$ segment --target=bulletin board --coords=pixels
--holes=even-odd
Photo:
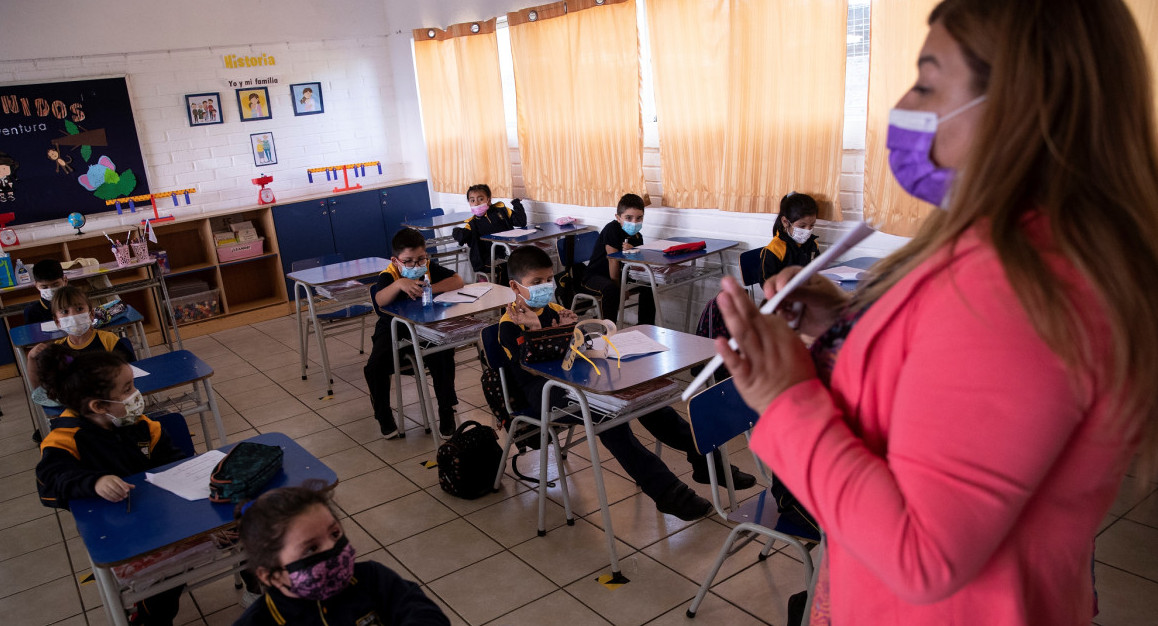
[[[65,219],[72,211],[87,214],[110,211],[105,200],[150,193],[125,77],[116,77],[50,83],[0,86],[0,213],[15,212],[14,224]]]

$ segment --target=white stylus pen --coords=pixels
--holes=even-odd
[[[875,231],[867,222],[861,222],[856,225],[837,241],[794,276],[786,285],[761,307],[760,314],[765,315],[773,313],[790,293],[818,272],[827,267],[836,259]],[[723,356],[716,355],[684,391],[681,397],[685,402],[701,387],[705,384],[723,362]],[[727,346],[735,352],[739,347],[735,339],[730,339]]]

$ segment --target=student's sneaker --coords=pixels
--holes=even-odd
[[[388,440],[404,437],[404,433],[398,429],[396,421],[391,416],[385,419],[377,418],[380,426],[380,433]]]
[[[712,503],[700,496],[681,481],[677,481],[655,500],[657,509],[662,513],[673,515],[684,521],[694,521],[708,514],[712,509]]]
[[[440,435],[444,438],[448,438],[454,434],[457,428],[456,417],[455,411],[453,407],[439,407],[439,429]]]
[[[756,485],[756,477],[743,471],[731,464],[730,468],[735,489],[743,490],[751,488]],[[699,484],[710,484],[710,479],[706,456],[692,462],[693,470],[692,479]],[[715,466],[717,478],[721,487],[726,487],[726,479],[723,474],[723,465],[719,455],[715,455]]]

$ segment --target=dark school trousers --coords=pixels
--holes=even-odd
[[[583,285],[588,291],[599,293],[601,310],[605,319],[616,321],[616,317],[619,307],[619,284],[607,277],[597,274],[584,276]],[[638,324],[643,325],[655,324],[656,312],[656,307],[653,293],[650,286],[636,286],[629,291],[628,295],[633,292],[638,294]]]
[[[185,586],[164,591],[141,601],[136,604],[138,618],[131,623],[135,625],[139,624],[145,626],[171,626],[179,610],[179,601]]]
[[[391,378],[394,372],[390,318],[382,316],[377,324],[372,339],[372,350],[364,369],[364,374],[375,415],[380,424],[388,426],[394,423],[390,402]],[[455,389],[455,370],[454,351],[447,350],[430,355],[424,356],[424,362],[430,373],[439,409],[448,409],[456,405],[458,401]],[[403,364],[407,353],[413,355],[413,348],[406,348],[399,354]],[[409,330],[402,328],[403,340],[409,337]]]
[[[629,422],[599,433],[599,440],[647,496],[655,500],[680,479],[663,462],[652,449],[642,444],[631,429]],[[696,451],[690,425],[672,407],[663,407],[638,418],[638,422],[662,444],[684,453],[689,463],[704,457]],[[530,386],[525,395],[529,405],[526,414],[539,417],[544,381]],[[551,400],[552,406],[565,406],[567,394],[561,389],[553,387]]]

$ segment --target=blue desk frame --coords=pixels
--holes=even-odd
[[[245,556],[239,545],[226,551],[208,565],[160,582],[141,592],[123,590],[111,571],[112,567],[157,550],[192,539],[206,536],[234,525],[233,504],[215,504],[207,500],[187,501],[146,481],[143,472],[123,479],[136,486],[131,495],[131,512],[126,512],[125,502],[109,502],[99,498],[74,501],[71,507],[78,531],[85,545],[110,623],[124,626],[128,624],[124,611],[135,602],[164,590],[186,584],[193,588],[235,573],[241,569]],[[267,433],[246,440],[280,447],[284,449],[283,469],[264,489],[298,485],[309,479],[319,479],[331,485],[338,481],[335,473],[285,434]],[[180,461],[151,471],[158,472],[185,461]]]
[[[187,350],[179,350],[136,361],[133,365],[149,373],[149,375],[135,378],[133,383],[141,393],[146,395],[189,384],[193,386],[195,406],[181,411],[182,415],[199,414],[203,435],[207,449],[214,449],[213,440],[205,415],[207,411],[213,415],[221,446],[228,444],[226,433],[210,379],[214,373],[212,367]],[[203,392],[206,399],[201,400]]]
[[[631,328],[668,347],[669,351],[622,360],[622,368],[617,368],[615,359],[593,359],[603,375],[596,375],[592,364],[578,358],[570,371],[563,371],[561,361],[520,364],[523,368],[548,379],[543,389],[540,415],[553,417],[572,414],[567,408],[552,413],[550,403],[551,389],[556,388],[573,391],[577,398],[590,455],[613,576],[618,577],[620,572],[611,517],[604,484],[596,435],[678,401],[682,390],[677,389],[672,395],[658,399],[645,406],[632,407],[610,419],[595,423],[585,393],[611,394],[621,392],[648,381],[677,373],[708,361],[716,354],[714,340],[650,325],[644,325]],[[545,535],[548,460],[546,456],[549,444],[547,428],[540,428],[539,499],[539,536]],[[564,476],[559,476],[564,492],[565,515],[572,519]]]
[[[495,282],[496,252],[500,246],[509,257],[511,246],[530,244],[546,240],[553,240],[594,230],[594,228],[580,223],[574,223],[561,226],[552,222],[542,222],[538,223],[528,223],[525,228],[537,230],[534,233],[516,237],[502,237],[494,235],[483,236],[480,240],[492,243],[490,281]],[[554,251],[554,245],[550,249]]]
[[[723,278],[725,266],[723,252],[738,245],[738,241],[683,236],[667,238],[672,241],[685,242],[705,241],[707,247],[703,250],[675,255],[668,255],[659,250],[639,249],[628,252],[618,252],[608,255],[607,259],[619,261],[621,265],[621,274],[619,299],[619,309],[616,315],[616,324],[623,326],[623,315],[626,305],[629,270],[635,268],[644,271],[648,277],[648,283],[644,284],[652,290],[656,309],[656,324],[663,326],[662,306],[659,297],[662,292],[682,287],[686,285],[689,289],[685,318],[685,328],[690,330],[693,322],[692,309],[695,283],[715,277]],[[704,266],[695,268],[691,277],[674,283],[658,284],[652,267],[691,263],[694,267],[701,260],[712,255],[718,256],[718,267],[708,267],[706,261]]]
[[[418,230],[430,230],[437,231],[444,228],[460,226],[474,216],[470,211],[420,218],[404,220],[401,226]],[[430,257],[441,259],[454,256],[454,266],[457,271],[467,259],[467,248],[459,244],[451,235],[433,237],[426,242],[428,249],[434,246],[435,250]],[[443,250],[438,250],[438,246],[454,246]]]

